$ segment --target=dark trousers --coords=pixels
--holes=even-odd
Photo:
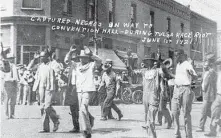
[[[202,113],[201,114],[199,127],[200,129],[204,129],[204,125],[205,125],[207,118],[208,117],[206,116],[211,117],[211,110],[212,102],[211,102],[204,100],[203,102]]]
[[[107,92],[107,95],[105,99],[102,108],[101,106],[102,110],[102,117],[108,117],[108,115],[110,112],[111,108],[116,112],[117,112],[118,115],[122,113],[121,112],[119,108],[115,105],[113,101],[114,97],[114,92]]]
[[[65,98],[64,103],[65,105],[69,105],[71,113],[72,118],[72,122],[75,129],[78,130],[80,129],[79,124],[79,104],[78,95],[76,91],[75,87],[71,86],[68,86],[68,88],[66,90]]]
[[[100,93],[99,94],[99,101],[101,108],[101,117],[105,116],[103,114],[103,109],[104,101],[106,98],[107,94],[103,92],[102,92]],[[108,116],[108,118],[113,118],[113,116],[111,111],[110,109]]]
[[[81,129],[79,127],[79,107],[76,107],[76,105],[70,105],[70,109],[72,118],[73,125],[76,130],[77,130]]]
[[[171,125],[172,120],[171,117],[170,113],[167,107],[166,108],[167,104],[167,98],[166,98],[162,96],[161,95],[160,101],[158,115],[158,121],[161,125],[162,123],[162,117],[164,116],[168,124],[168,127],[172,126]]]

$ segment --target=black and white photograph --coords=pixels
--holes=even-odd
[[[1,94],[0,115],[0,138],[6,138],[210,138],[221,138],[221,0],[0,0],[0,90]]]

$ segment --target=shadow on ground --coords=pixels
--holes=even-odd
[[[93,129],[93,132],[92,133],[106,134],[114,132],[126,132],[131,130],[132,129],[124,128],[96,128],[98,129]]]

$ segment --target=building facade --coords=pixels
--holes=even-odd
[[[203,62],[203,56],[207,54],[208,53],[214,53],[216,56],[217,34],[217,26],[216,22],[213,21],[196,13],[192,11],[191,13],[190,28],[191,32],[194,34],[191,39],[192,41],[191,46],[190,44],[191,49],[190,54],[190,58],[194,60],[196,66],[202,68]],[[197,34],[202,34],[201,36]],[[204,52],[203,50],[204,47]],[[195,36],[196,35],[198,36]]]
[[[2,16],[1,20],[2,40],[4,47],[11,47],[13,52],[16,57],[16,63],[27,64],[33,56],[36,51],[41,50],[45,47],[48,46],[56,50],[56,53],[62,60],[69,47],[74,43],[81,45],[93,45],[91,38],[95,37],[93,32],[89,32],[67,31],[67,27],[82,27],[82,25],[75,25],[76,20],[83,20],[100,22],[102,24],[96,38],[102,38],[97,41],[98,47],[113,50],[127,51],[129,48],[139,56],[138,65],[143,58],[153,56],[159,48],[163,59],[170,57],[173,58],[174,51],[178,49],[183,49],[189,57],[193,56],[193,50],[189,42],[190,38],[180,34],[182,34],[191,32],[193,30],[198,30],[199,28],[193,26],[191,20],[194,19],[194,23],[201,24],[199,20],[195,18],[189,8],[178,3],[172,0],[97,0],[97,5],[94,0],[9,0],[4,3],[1,9]],[[148,38],[152,40],[160,38],[158,42],[149,42],[144,39]],[[60,23],[56,22],[59,18],[66,19],[63,24],[60,20]],[[61,30],[61,26],[66,26],[66,29]],[[215,40],[209,42],[215,45]],[[93,28],[95,26],[86,26],[89,28]],[[108,30],[109,29],[114,32],[109,33]],[[153,33],[147,36],[147,32]],[[66,24],[68,19],[71,23]],[[80,37],[83,33],[84,38]],[[94,12],[96,8],[98,12]],[[113,23],[113,27],[109,26]],[[186,39],[187,43],[183,43]],[[56,21],[52,22],[54,18]],[[168,34],[165,36],[162,34]],[[58,25],[60,29],[57,28]]]

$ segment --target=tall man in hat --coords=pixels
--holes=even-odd
[[[193,67],[189,61],[187,61],[186,56],[184,53],[184,50],[180,50],[176,52],[177,65],[176,68],[175,77],[175,83],[173,96],[172,101],[172,114],[174,118],[175,126],[175,136],[176,138],[180,138],[181,136],[180,131],[179,118],[181,107],[183,108],[184,116],[184,123],[186,135],[187,138],[192,138],[192,127],[191,114],[190,114],[192,107],[193,96],[193,92],[191,91],[191,87],[192,79],[197,76],[197,75]]]
[[[116,75],[113,71],[112,68],[113,64],[112,60],[108,59],[106,59],[106,61],[103,67],[104,73],[103,72],[101,83],[99,88],[98,90],[99,92],[101,88],[104,87],[106,88],[106,92],[107,94],[102,107],[102,116],[101,120],[107,120],[107,118],[111,111],[111,107],[112,108],[117,112],[118,116],[118,120],[122,120],[121,119],[123,116],[119,108],[114,104],[113,100],[115,97],[117,93],[117,92],[120,88],[120,82],[117,80]]]
[[[215,101],[213,103],[211,109],[211,117],[210,128],[210,132],[207,134],[204,135],[210,137],[215,137],[217,135],[217,131],[216,130],[218,125],[219,125],[221,129],[221,117],[220,119],[221,115],[221,84],[220,86],[221,82],[221,58],[220,58],[215,62],[218,66],[218,70],[217,74],[218,76],[216,84],[217,88],[216,87],[217,91]]]
[[[80,54],[78,57],[80,60],[80,62],[75,62],[76,68],[76,88],[78,95],[79,105],[80,109],[79,113],[80,121],[80,127],[83,132],[84,137],[89,138],[91,137],[92,129],[92,128],[94,124],[94,118],[90,113],[88,109],[90,99],[94,92],[96,92],[96,88],[94,80],[94,72],[96,68],[96,66],[100,66],[101,64],[101,60],[98,56],[94,55],[88,47],[84,46],[84,50],[82,50],[81,49]],[[72,50],[76,52],[76,49],[72,49]]]
[[[53,70],[50,65],[49,56],[47,52],[43,51],[40,54],[41,63],[40,64],[35,75],[35,81],[33,87],[33,91],[35,91],[38,89],[40,97],[40,104],[42,113],[43,125],[43,130],[39,132],[41,133],[45,133],[50,132],[50,127],[49,123],[50,119],[53,121],[54,125],[53,132],[57,131],[60,123],[59,121],[59,117],[56,112],[52,106],[52,98],[55,88],[54,90],[55,75]]]
[[[204,126],[206,122],[207,118],[208,117],[206,116],[211,117],[211,106],[214,100],[215,100],[216,94],[216,87],[217,75],[214,69],[215,66],[214,62],[215,62],[213,58],[209,58],[204,64],[205,74],[204,72],[202,84],[203,98],[203,105],[200,120],[199,125],[199,129],[198,127],[197,132],[203,132],[204,130]]]
[[[71,68],[68,71],[68,81],[67,85],[68,85],[67,91],[66,93],[65,104],[70,106],[71,115],[72,117],[73,129],[68,132],[74,133],[78,133],[80,129],[79,122],[79,106],[78,95],[76,89],[76,65],[79,61],[76,54],[76,45],[72,45],[74,46],[71,46],[69,51],[66,55],[64,60],[65,64],[66,64]]]
[[[13,63],[14,61],[14,56],[10,53],[8,53],[5,57],[1,59],[1,68],[0,72],[1,86],[3,90],[5,98],[4,101],[5,111],[5,115],[7,119],[13,119],[14,117],[16,101],[17,94],[18,88],[18,84],[19,78],[18,71],[15,64]],[[9,102],[10,100],[10,104]]]

